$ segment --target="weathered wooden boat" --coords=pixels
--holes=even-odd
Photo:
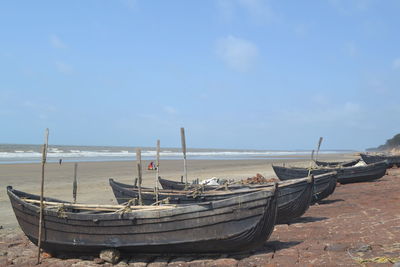
[[[338,170],[340,168],[310,168],[312,169],[301,167],[287,167],[275,165],[272,165],[272,167],[275,172],[277,176],[280,180],[285,180],[298,179],[310,175],[308,174],[313,174],[314,176],[323,174]]]
[[[184,182],[172,181],[173,180],[164,179],[160,177],[158,177],[158,180],[161,185],[163,189],[178,190],[183,190],[188,187],[187,186]]]
[[[42,242],[42,248],[51,253],[96,253],[105,248],[115,248],[123,252],[172,253],[207,253],[241,251],[252,249],[262,245],[268,238],[273,230],[277,211],[277,199],[276,188],[272,187],[252,193],[217,201],[185,205],[169,208],[162,206],[152,208],[147,206],[144,210],[134,207],[127,207],[121,211],[85,211],[75,208],[74,204],[46,197],[45,201],[54,205],[45,205]],[[39,196],[16,190],[8,186],[7,191],[14,211],[20,226],[25,234],[33,243],[37,244],[38,234],[39,208],[38,204]]]
[[[395,165],[399,167],[400,167],[400,155],[379,154],[367,154],[361,153],[360,155],[364,162],[365,162],[368,164],[376,163],[379,162],[387,160],[388,162],[388,168],[392,168]]]
[[[312,175],[314,175],[314,189],[312,203],[315,203],[327,197],[333,193],[336,187],[338,172],[334,170],[330,170],[332,171],[320,174],[316,174],[315,172],[311,172]],[[303,169],[305,168],[293,168],[295,170],[291,171],[292,168],[278,166],[273,165],[273,168],[276,173],[280,173],[281,177],[277,176],[282,180],[291,180],[300,179],[297,175],[303,175],[307,173],[308,176],[308,168],[306,172]],[[327,168],[323,170],[328,170]],[[292,177],[291,179],[287,177]]]
[[[388,161],[385,160],[380,162],[369,164],[365,166],[352,167],[348,167],[342,168],[343,172],[338,176],[338,182],[342,184],[371,181],[378,179],[384,176],[388,167]]]
[[[355,159],[355,160],[339,162],[331,162],[319,161],[315,160],[315,162],[317,166],[328,167],[348,167],[356,165],[361,159]]]
[[[217,188],[219,186],[210,185],[206,185],[194,184],[190,183],[186,184],[184,182],[180,181],[175,181],[161,178],[160,176],[158,179],[158,180],[161,185],[163,189],[178,190],[193,189],[197,188],[201,188],[204,190],[213,190]]]
[[[286,223],[295,218],[302,216],[308,208],[313,197],[313,192],[314,186],[312,177],[279,182],[278,207],[277,223]],[[274,183],[257,185],[232,185],[222,191],[218,190],[201,191],[197,190],[187,191],[179,190],[158,190],[158,200],[164,200],[168,199],[168,203],[197,203],[207,201],[214,201],[250,193],[273,186]],[[139,194],[138,189],[135,185],[130,185],[117,182],[112,179],[108,179],[118,203],[124,203],[132,199],[139,199]],[[153,189],[146,188],[142,188],[142,200],[144,204],[149,205],[156,201],[155,193]]]
[[[314,177],[314,191],[312,203],[316,203],[326,198],[333,193],[336,187],[337,181],[337,173],[336,171],[328,173],[319,175],[318,175]]]
[[[348,183],[361,182],[373,180],[378,179],[384,176],[386,172],[387,165],[387,161],[383,161],[377,163],[369,164],[365,166],[341,167],[335,168],[312,168],[312,169],[297,167],[285,167],[272,165],[274,170],[279,179],[283,180],[294,179],[306,176],[310,172],[315,175],[320,174],[326,173],[332,171],[337,171],[337,181],[343,184]]]

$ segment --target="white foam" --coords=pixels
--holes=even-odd
[[[297,155],[310,155],[311,151],[230,151],[217,151],[187,151],[187,158],[198,159],[243,159],[281,157],[289,157]],[[81,160],[95,161],[102,160],[135,160],[136,156],[136,152],[130,152],[126,150],[116,151],[102,150],[96,151],[74,150],[63,151],[63,150],[55,148],[48,149],[47,157],[54,160],[60,158],[80,161]],[[38,160],[42,157],[41,153],[30,150],[26,151],[17,150],[13,152],[0,152],[0,160],[5,162],[18,161],[32,162]],[[160,153],[161,158],[166,159],[178,159],[182,158],[182,152],[178,151],[163,150]],[[141,152],[144,159],[154,159],[156,155],[156,150],[145,150]],[[321,154],[340,153],[339,151],[322,151]]]

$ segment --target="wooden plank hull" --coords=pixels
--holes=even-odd
[[[315,175],[320,172],[313,171],[312,174],[316,176],[314,176],[314,187],[312,203],[315,203],[327,197],[333,193],[336,187],[338,173],[336,171],[332,171],[325,173],[328,169],[323,169],[322,174]],[[308,175],[308,169],[304,168],[292,168],[277,166],[273,166],[274,171],[281,180],[297,179],[301,179],[301,175]]]
[[[184,190],[185,188],[185,183],[170,180],[159,177],[158,180],[161,185],[163,189],[176,190]]]
[[[280,180],[284,181],[286,180],[297,179],[305,177],[309,175],[309,169],[305,168],[297,167],[285,167],[281,166],[273,165],[273,169]],[[320,169],[311,169],[310,173],[314,175],[314,176],[323,174],[335,171],[337,171],[337,168],[322,168]]]
[[[279,184],[278,203],[278,208],[277,223],[286,223],[293,219],[303,215],[309,207],[313,196],[313,191],[314,185],[311,179],[304,178],[300,180],[292,182],[282,182]],[[272,183],[266,185],[242,186],[242,188],[236,188],[236,189],[223,192],[209,191],[199,192],[194,194],[189,191],[182,191],[160,190],[159,195],[160,200],[168,198],[170,203],[184,203],[188,204],[219,200],[240,195],[247,194],[249,190],[261,190],[262,188],[271,187]],[[118,203],[124,203],[129,200],[134,198],[138,198],[138,189],[134,186],[116,182],[112,179],[109,180],[111,186]],[[142,192],[142,199],[147,206],[155,202],[155,193],[148,189],[144,189]]]
[[[315,161],[315,162],[317,166],[328,167],[348,167],[356,165],[360,160],[361,159],[354,159],[356,160],[341,162],[333,162]]]
[[[388,165],[387,161],[383,161],[371,164],[370,164],[366,166],[352,167],[342,169],[345,171],[340,175],[338,177],[338,182],[342,184],[350,183],[363,182],[370,181],[378,179],[382,177],[386,174],[386,172]]]
[[[361,153],[360,155],[364,162],[368,164],[376,163],[379,162],[387,160],[388,162],[388,168],[392,168],[395,165],[400,167],[400,156],[398,155],[375,155],[365,154]]]
[[[334,191],[336,187],[337,181],[337,173],[335,172],[325,174],[316,176],[314,179],[314,196],[312,202],[312,203],[316,203],[326,198],[331,195]]]
[[[386,172],[387,165],[388,165],[387,161],[383,161],[381,162],[375,163],[364,166],[351,167],[335,168],[326,168],[312,169],[311,173],[315,175],[317,174],[326,173],[330,171],[337,171],[337,178],[338,182],[343,183],[348,183],[363,182],[378,179],[384,176]],[[296,179],[308,174],[309,170],[307,168],[293,167],[289,167],[273,166],[274,171],[281,180]]]
[[[105,248],[116,248],[124,252],[173,253],[208,253],[240,251],[252,249],[262,245],[269,237],[273,230],[277,211],[277,195],[273,189],[265,189],[260,191],[224,200],[191,205],[184,205],[172,209],[148,211],[134,211],[122,213],[113,212],[96,214],[84,214],[76,210],[58,211],[45,207],[44,212],[44,224],[42,245],[45,250],[52,253],[96,253]],[[38,196],[29,194],[6,187],[16,217],[24,233],[32,242],[37,243],[38,229],[38,206],[24,201],[20,198],[40,199]],[[57,201],[48,197],[45,201]]]

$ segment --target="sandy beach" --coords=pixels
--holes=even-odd
[[[117,204],[108,182],[109,177],[124,183],[133,183],[137,174],[136,161],[115,161],[111,162],[78,162],[78,192],[77,201],[84,203]],[[214,177],[239,180],[254,176],[259,173],[266,177],[276,177],[270,164],[282,164],[300,166],[308,166],[310,162],[309,157],[300,156],[296,158],[288,159],[283,158],[252,160],[188,160],[188,181],[199,178],[200,180]],[[41,163],[33,164],[0,164],[0,185],[3,191],[0,195],[0,209],[1,215],[0,224],[5,229],[19,229],[18,225],[10,205],[8,197],[5,192],[6,186],[10,185],[19,190],[36,194],[40,193]],[[74,163],[48,163],[45,170],[45,195],[65,200],[72,200],[72,184],[74,169]],[[183,173],[183,160],[163,160],[160,164],[160,177],[179,181]],[[143,186],[150,187],[155,187],[155,171],[146,170],[150,161],[143,161]],[[345,160],[355,158],[354,154],[330,154],[319,156],[324,160]]]
[[[386,175],[377,181],[342,185],[338,184],[334,193],[326,199],[311,207],[302,217],[295,220],[290,224],[276,225],[272,235],[262,248],[241,253],[200,255],[150,255],[139,254],[125,255],[117,266],[181,266],[293,266],[368,266],[386,266],[390,266],[400,259],[399,212],[399,184],[400,168],[389,169]],[[131,182],[136,174],[135,162],[87,162],[79,164],[79,202],[94,203],[115,203],[107,178],[111,177],[127,183]],[[260,173],[267,177],[274,177],[271,164],[280,164],[304,166],[310,164],[306,157],[288,160],[201,160],[188,162],[190,179],[216,177],[241,179]],[[17,225],[6,194],[1,194],[1,223],[3,227],[0,231],[0,266],[30,266],[34,264],[37,247],[27,239]],[[39,191],[40,164],[16,164],[12,165],[0,165],[2,186],[11,185],[19,189],[34,193]],[[61,164],[48,164],[46,171],[46,194],[67,200],[72,198],[71,187],[73,163]],[[39,266],[113,266],[94,256],[76,257],[46,257]],[[162,172],[164,177],[178,180],[181,174],[182,161],[164,161]],[[321,157],[325,160],[345,160],[354,158],[354,154],[339,154]],[[153,186],[154,172],[144,170],[144,185]]]

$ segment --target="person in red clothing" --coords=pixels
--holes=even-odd
[[[150,164],[148,166],[148,170],[155,170],[154,162],[150,162]]]

